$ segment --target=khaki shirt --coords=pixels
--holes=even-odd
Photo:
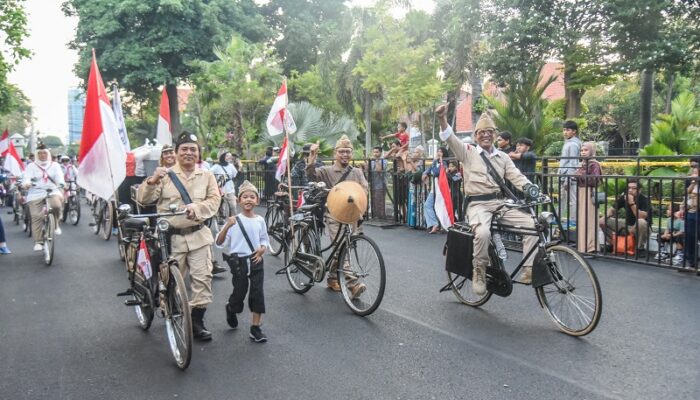
[[[345,172],[346,168],[342,167],[339,163],[336,162],[330,166],[317,167],[313,164],[307,165],[306,171],[309,181],[322,181],[330,188],[334,187],[339,181]],[[368,183],[362,171],[358,168],[353,167],[351,171],[345,179],[347,181],[353,181],[358,183],[362,186],[366,193],[368,192]]]
[[[196,207],[195,212],[195,219],[191,220],[187,219],[185,215],[167,217],[173,228],[179,229],[201,225],[207,219],[215,215],[217,211],[221,200],[221,196],[214,175],[210,172],[196,167],[188,178],[177,164],[170,169],[175,173],[184,186]],[[185,204],[179,192],[167,174],[158,184],[152,186],[145,182],[139,186],[137,194],[137,201],[143,204],[156,203],[158,213],[169,213],[169,204],[176,204],[180,210]],[[173,235],[171,240],[173,252],[185,252],[194,250],[213,244],[213,235],[205,225],[202,229],[185,235]]]
[[[462,162],[464,166],[464,189],[467,196],[485,195],[500,192],[501,189],[488,172],[486,165],[480,154],[485,151],[480,147],[463,143],[454,133],[449,125],[446,130],[440,133],[441,139],[447,142],[451,151],[455,154],[456,158]],[[493,147],[492,152],[486,155],[499,176],[504,177],[504,180],[513,184],[518,190],[522,190],[525,185],[531,183],[515,166],[513,162],[507,154],[500,151]]]

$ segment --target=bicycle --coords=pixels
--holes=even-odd
[[[328,191],[323,183],[310,183],[307,195],[308,203],[299,207],[289,220],[291,225],[283,245],[285,266],[277,273],[285,273],[292,289],[297,293],[302,294],[306,292],[316,283],[322,282],[332,263],[338,262],[337,277],[345,303],[355,314],[363,316],[370,315],[377,309],[383,298],[385,287],[386,273],[383,257],[377,245],[373,240],[362,233],[353,233],[351,224],[341,224],[335,237],[325,249],[321,247],[322,224],[319,217],[322,213]],[[356,292],[357,285],[364,285],[364,291]],[[330,252],[324,261],[323,254]]]
[[[97,198],[92,201],[91,208],[91,213],[94,221],[89,225],[93,227],[93,233],[96,235],[100,234],[103,240],[107,241],[111,238],[113,222],[112,220],[114,211],[113,201],[107,201],[101,198]]]
[[[503,297],[510,296],[514,283],[520,283],[514,279],[523,267],[525,262],[535,251],[537,252],[532,270],[532,285],[535,290],[540,306],[545,309],[549,317],[560,330],[569,335],[576,336],[583,336],[592,332],[599,322],[602,311],[602,296],[597,276],[588,262],[575,250],[559,243],[561,241],[550,241],[547,234],[549,226],[555,221],[554,214],[546,211],[536,214],[535,207],[552,203],[548,196],[541,196],[530,202],[504,203],[495,214],[491,228],[491,232],[503,232],[524,235],[534,235],[538,237],[538,244],[529,251],[509,275],[502,260],[499,256],[492,236],[488,250],[490,264],[486,269],[486,293],[480,296],[473,293],[470,281],[472,272],[472,246],[473,235],[471,226],[466,223],[459,223],[449,229],[447,242],[443,252],[446,256],[446,266],[448,282],[439,292],[451,290],[462,304],[478,307],[486,303],[493,294]],[[503,209],[511,210],[520,209],[529,211],[535,223],[535,228],[511,227],[502,225],[499,221]]]
[[[168,343],[177,366],[181,369],[186,369],[191,361],[193,341],[191,314],[187,290],[177,262],[171,257],[169,249],[169,238],[170,224],[166,217],[184,215],[185,211],[176,211],[177,207],[172,205],[169,213],[131,214],[131,206],[123,203],[119,208],[119,217],[124,234],[122,241],[125,247],[125,261],[130,287],[124,292],[116,296],[130,296],[124,305],[134,307],[140,327],[144,330],[150,329],[157,308],[165,320]],[[150,263],[152,255],[157,265],[157,269],[153,270]]]
[[[56,218],[52,212],[52,208],[49,200],[53,189],[46,189],[47,194],[44,199],[45,203],[41,211],[43,219],[41,235],[43,242],[43,249],[44,261],[47,266],[51,266],[54,256],[55,240],[55,230],[57,226]]]
[[[65,199],[61,222],[69,221],[72,225],[76,226],[79,222],[81,214],[80,215],[81,210],[77,187],[77,183],[74,181],[66,181],[68,188],[65,192]]]
[[[267,228],[268,235],[270,243],[269,250],[272,255],[277,256],[283,251],[285,242],[288,238],[288,229],[285,222],[289,213],[289,196],[287,192],[282,191],[274,192],[274,200],[269,202],[265,215],[265,221]],[[280,188],[286,190],[287,186],[281,183]],[[292,189],[303,189],[307,187],[292,187]]]

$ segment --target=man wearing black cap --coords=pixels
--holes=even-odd
[[[172,256],[178,263],[184,276],[188,270],[191,278],[191,292],[190,305],[192,309],[192,327],[195,340],[211,340],[211,334],[204,325],[203,319],[207,305],[212,302],[212,255],[209,247],[213,242],[212,232],[203,224],[205,220],[215,215],[218,209],[221,197],[214,175],[210,172],[197,167],[199,156],[199,146],[195,135],[185,132],[179,136],[175,149],[178,163],[169,169],[159,166],[152,176],[146,179],[139,188],[137,196],[139,202],[146,204],[155,202],[159,213],[168,213],[170,204],[176,204],[180,210],[184,209],[186,214],[167,218],[172,226],[171,235]],[[178,190],[175,179],[181,183],[184,193]],[[185,201],[188,196],[192,202]]]

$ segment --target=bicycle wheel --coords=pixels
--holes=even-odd
[[[23,209],[23,229],[26,233],[28,237],[32,237],[32,230],[31,217],[28,206],[24,204]]]
[[[177,365],[181,369],[186,369],[190,363],[192,352],[192,339],[193,341],[191,314],[185,283],[176,264],[172,264],[169,269],[170,278],[168,281],[168,289],[166,298],[168,314],[166,320],[166,330],[170,348]]]
[[[63,203],[63,206],[62,211],[60,217],[60,222],[64,223],[67,221],[69,209],[69,203],[70,199],[67,200],[67,201]]]
[[[112,218],[113,208],[111,202],[106,202],[102,214],[100,231],[101,229],[101,236],[106,242],[111,238],[112,230]]]
[[[43,235],[44,243],[43,247],[44,255],[44,260],[46,265],[50,266],[52,263],[54,255],[55,239],[55,234],[56,220],[53,214],[49,213],[46,217],[44,225],[44,230]]]
[[[593,270],[585,259],[576,251],[565,246],[555,245],[547,249],[549,261],[548,266],[555,282],[536,289],[536,293],[541,304],[551,319],[563,332],[573,336],[583,336],[593,331],[600,320],[602,309],[602,296],[597,278]]]
[[[297,249],[291,249],[292,243],[284,247],[290,247],[285,251],[284,258],[284,262],[287,267],[285,271],[289,284],[296,293],[302,294],[308,291],[313,285],[313,278],[301,271],[299,266],[294,263],[290,263],[289,255],[294,255],[298,252],[318,255],[319,251],[315,237],[315,233],[308,229],[302,229],[296,226],[295,234]]]
[[[449,282],[451,282],[450,287],[457,298],[461,303],[469,306],[476,307],[483,305],[490,299],[492,293],[487,291],[485,294],[480,296],[475,294],[472,289],[472,284],[470,280],[463,276],[457,275],[446,270]]]
[[[101,201],[96,200],[92,203],[92,207],[91,209],[93,221],[92,224],[93,232],[96,236],[99,232],[102,221],[102,214],[103,214]]]
[[[133,293],[132,298],[140,303],[134,307],[135,313],[140,326],[143,330],[148,330],[150,327],[155,315],[155,306],[152,292],[149,287],[149,283],[139,266],[135,264],[134,268],[132,285]]]
[[[17,204],[20,202],[15,198],[14,202],[13,203],[13,219],[16,225],[19,225],[22,220],[24,219],[23,214],[22,206]]]
[[[76,196],[71,196],[69,199],[69,203],[68,218],[70,223],[75,226],[79,223],[80,219],[80,203]]]
[[[338,274],[338,281],[340,285],[343,299],[354,313],[363,316],[369,315],[375,311],[381,302],[384,294],[386,275],[383,257],[376,243],[371,239],[363,235],[353,235],[350,240],[349,246],[342,249],[339,259]],[[363,284],[364,290],[357,289]]]
[[[268,209],[265,216],[265,221],[267,226],[270,245],[269,249],[271,254],[277,257],[282,251],[284,243],[284,225],[283,212],[278,205],[275,204]]]

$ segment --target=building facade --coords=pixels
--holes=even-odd
[[[68,144],[78,144],[81,139],[86,98],[83,89],[73,88],[68,90],[68,132],[69,130],[68,139]]]

